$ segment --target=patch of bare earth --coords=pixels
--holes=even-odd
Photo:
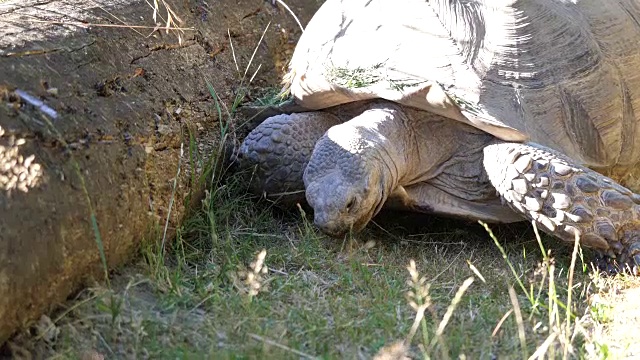
[[[591,343],[586,345],[587,352],[595,357],[618,359],[633,359],[640,358],[640,307],[638,303],[640,296],[640,279],[635,277],[619,276],[615,278],[610,278],[595,276],[593,280],[593,291],[588,300],[589,307],[585,319],[585,324],[591,336]]]
[[[96,281],[6,343],[0,355],[9,358],[88,359],[155,359],[198,358],[235,359],[271,358],[380,359],[427,358],[439,359],[606,358],[638,356],[638,280],[623,277],[609,278],[592,274],[580,256],[573,257],[572,248],[545,237],[539,240],[527,225],[493,226],[494,239],[478,224],[438,218],[382,212],[366,230],[355,238],[330,239],[317,232],[302,210],[282,211],[248,193],[244,176],[222,172],[222,176],[208,179],[208,191],[192,215],[175,225],[175,241],[144,241],[133,263],[112,271],[110,284]],[[219,138],[241,136],[244,120],[233,113],[239,93],[242,101],[268,92],[277,81],[275,76],[260,78],[245,90],[239,83],[229,39],[245,44],[257,41],[263,29],[247,25],[246,19],[264,16],[264,12],[250,13],[230,3],[217,9],[218,2],[202,3],[199,9],[210,16],[209,43],[196,36],[190,50],[175,62],[175,71],[148,73],[147,81],[136,77],[121,80],[126,86],[148,95],[147,101],[160,110],[155,152],[178,157],[179,139],[175,137],[184,122],[198,134],[197,141],[185,141],[186,149],[196,149],[196,156],[185,158],[185,168],[207,168],[201,155],[220,148]],[[173,97],[163,98],[161,88],[181,85],[185,75],[194,72],[218,74],[207,84],[203,79],[187,85]],[[177,172],[174,161],[168,168],[161,157],[146,166],[157,168],[166,188]],[[157,53],[145,51],[135,66],[158,66]],[[289,56],[292,42],[287,33],[279,32],[285,55]],[[118,104],[126,95],[117,91],[101,101]],[[251,50],[239,55],[240,70],[250,58]],[[183,190],[192,179],[178,178],[176,187]],[[110,82],[106,92],[121,89],[121,82]],[[190,59],[195,59],[204,67],[194,70]],[[94,75],[106,81],[111,78],[107,72]],[[274,56],[273,63],[282,65],[282,57]],[[221,23],[213,21],[223,18],[236,25]],[[270,56],[261,54],[265,65]],[[571,278],[572,259],[575,272]]]

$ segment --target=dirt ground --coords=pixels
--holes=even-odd
[[[301,30],[285,9],[263,0],[169,1],[179,31],[165,32],[131,25],[153,27],[153,7],[147,2],[114,1],[0,0],[0,154],[0,162],[19,164],[27,175],[19,182],[0,181],[0,293],[12,295],[0,297],[0,343],[18,327],[26,327],[0,350],[0,356],[73,359],[134,358],[206,358],[216,353],[221,358],[307,358],[309,353],[330,358],[370,358],[383,346],[409,332],[413,314],[405,309],[406,260],[414,258],[433,284],[434,308],[442,315],[464,277],[475,275],[470,266],[473,262],[488,281],[478,279],[453,318],[448,340],[453,352],[486,359],[519,354],[518,325],[512,314],[499,332],[502,317],[513,313],[508,288],[517,285],[501,254],[477,225],[409,217],[407,228],[385,212],[353,246],[320,236],[300,216],[285,216],[239,191],[204,204],[200,165],[219,150],[220,139],[227,134],[243,134],[226,113],[238,99],[252,102],[276,86]],[[638,354],[637,281],[592,279],[586,271],[577,278],[576,289],[579,315],[594,318],[585,333],[587,347],[575,350],[576,357],[605,358],[615,350],[632,358]],[[500,239],[509,244],[506,257],[514,261],[518,275],[536,285],[542,258],[526,224],[502,228]],[[266,282],[271,286],[253,302],[247,302],[235,278],[263,247],[268,250]],[[529,317],[526,345],[533,351],[545,341],[545,313]],[[304,25],[322,1],[286,1]],[[559,277],[565,279],[570,250],[557,244],[551,249],[558,255]],[[167,239],[178,238],[167,253],[144,240],[160,240],[167,228]],[[100,248],[111,271],[110,283],[104,282]],[[524,311],[536,312],[526,308],[526,296],[518,293]],[[207,88],[207,82],[216,90],[218,102]],[[226,191],[227,183],[210,191]]]
[[[32,0],[0,2],[0,160],[9,170],[0,176],[0,270],[0,293],[12,295],[0,297],[0,341],[16,328],[33,319],[93,276],[103,277],[105,261],[112,268],[130,257],[143,239],[154,236],[168,223],[167,237],[171,237],[189,205],[203,194],[195,180],[203,169],[189,167],[190,143],[206,157],[211,157],[220,137],[220,120],[205,80],[213,86],[222,103],[229,104],[243,91],[242,101],[261,95],[259,90],[277,83],[285,60],[291,52],[301,29],[285,10],[264,1],[168,1],[174,23],[170,32],[155,30],[153,3],[143,1]],[[292,9],[305,24],[319,4],[315,1],[289,1]],[[166,25],[167,10],[161,1],[156,23]],[[257,45],[257,51],[246,76],[244,72]],[[246,86],[255,72],[251,87]],[[263,40],[259,41],[268,24]]]

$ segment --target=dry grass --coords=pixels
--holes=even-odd
[[[114,273],[108,287],[98,285],[82,292],[49,317],[43,317],[30,331],[18,336],[6,345],[3,353],[14,357],[62,359],[206,358],[227,359],[272,358],[276,359],[323,358],[427,359],[578,358],[609,359],[639,353],[636,330],[640,325],[640,315],[636,303],[640,280],[623,276],[606,278],[589,269],[578,246],[568,248],[524,226],[497,227],[495,235],[488,226],[405,214],[382,213],[363,233],[354,238],[338,240],[325,237],[310,225],[304,210],[285,212],[248,194],[243,175],[229,175],[220,161],[242,95],[226,107],[209,85],[218,115],[222,142],[209,163],[206,155],[197,153],[196,138],[189,145],[189,169],[206,169],[197,181],[206,181],[210,189],[202,203],[202,209],[183,224],[174,242],[167,242],[158,228],[160,241],[142,248],[138,262]],[[171,11],[167,6],[166,28],[177,29]],[[241,76],[240,87],[245,86],[250,63]],[[159,1],[149,5],[159,12]]]
[[[179,231],[178,238],[162,251],[161,244],[144,247],[140,260],[112,277],[112,289],[97,286],[86,290],[52,316],[52,322],[44,318],[29,336],[16,337],[10,347],[17,353],[29,349],[40,356],[57,359],[112,358],[243,358],[372,358],[381,359],[424,358],[440,359],[453,358],[483,359],[502,358],[584,358],[615,358],[610,354],[637,351],[629,321],[638,315],[632,295],[638,280],[624,277],[606,278],[582,270],[579,254],[547,237],[539,240],[526,226],[499,227],[495,236],[474,224],[428,219],[418,226],[414,215],[383,213],[360,237],[334,240],[317,233],[302,211],[282,212],[247,194],[241,176],[228,176],[208,193],[200,212],[188,220]],[[568,319],[566,309],[572,252],[577,265],[574,276],[573,299]],[[630,305],[623,305],[614,298],[624,293]]]
[[[139,261],[113,275],[109,288],[97,285],[80,293],[50,317],[43,317],[30,331],[15,338],[5,348],[5,354],[34,354],[37,359],[205,358],[239,359],[252,358],[401,359],[590,358],[607,359],[638,352],[633,330],[640,324],[633,297],[638,285],[637,279],[621,276],[614,278],[603,277],[588,269],[579,247],[567,247],[550,238],[540,236],[525,225],[492,228],[488,226],[407,214],[381,213],[362,235],[338,240],[325,237],[310,224],[303,209],[285,212],[247,193],[246,174],[228,174],[222,162],[223,144],[217,149],[211,162],[197,151],[196,139],[191,139],[188,168],[206,169],[197,181],[206,181],[210,186],[200,211],[183,223],[174,242],[158,241],[142,249]],[[228,139],[237,101],[225,108],[210,86],[220,118],[221,139]],[[158,229],[160,240],[164,229]]]

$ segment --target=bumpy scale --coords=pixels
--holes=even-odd
[[[251,183],[254,190],[270,198],[277,199],[286,203],[304,201],[304,193],[300,190],[304,189],[303,174],[316,142],[324,133],[327,129],[341,122],[339,118],[327,113],[307,112],[288,115],[283,114],[270,117],[261,124],[259,131],[252,131],[244,141],[238,153],[241,158],[239,163],[257,167],[251,175],[252,179]]]
[[[530,220],[534,220],[543,231],[556,236],[565,241],[574,242],[576,235],[580,236],[581,244],[599,250],[608,257],[608,266],[619,268],[628,265],[630,270],[635,273],[640,272],[640,196],[610,179],[590,169],[576,165],[568,158],[554,151],[531,144],[509,143],[500,143],[485,147],[484,164],[492,184],[510,207]]]

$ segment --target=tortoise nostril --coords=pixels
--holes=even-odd
[[[320,212],[315,212],[314,215],[314,225],[324,232],[327,233],[329,232],[331,228],[329,224],[330,224],[330,222],[324,214]]]
[[[331,219],[331,218],[320,212],[314,213],[314,225],[318,228],[325,234],[334,237],[341,237],[347,233],[349,229],[348,224]]]
[[[345,210],[347,213],[351,213],[355,207],[356,203],[356,199],[357,198],[353,197],[348,202],[345,208]]]

